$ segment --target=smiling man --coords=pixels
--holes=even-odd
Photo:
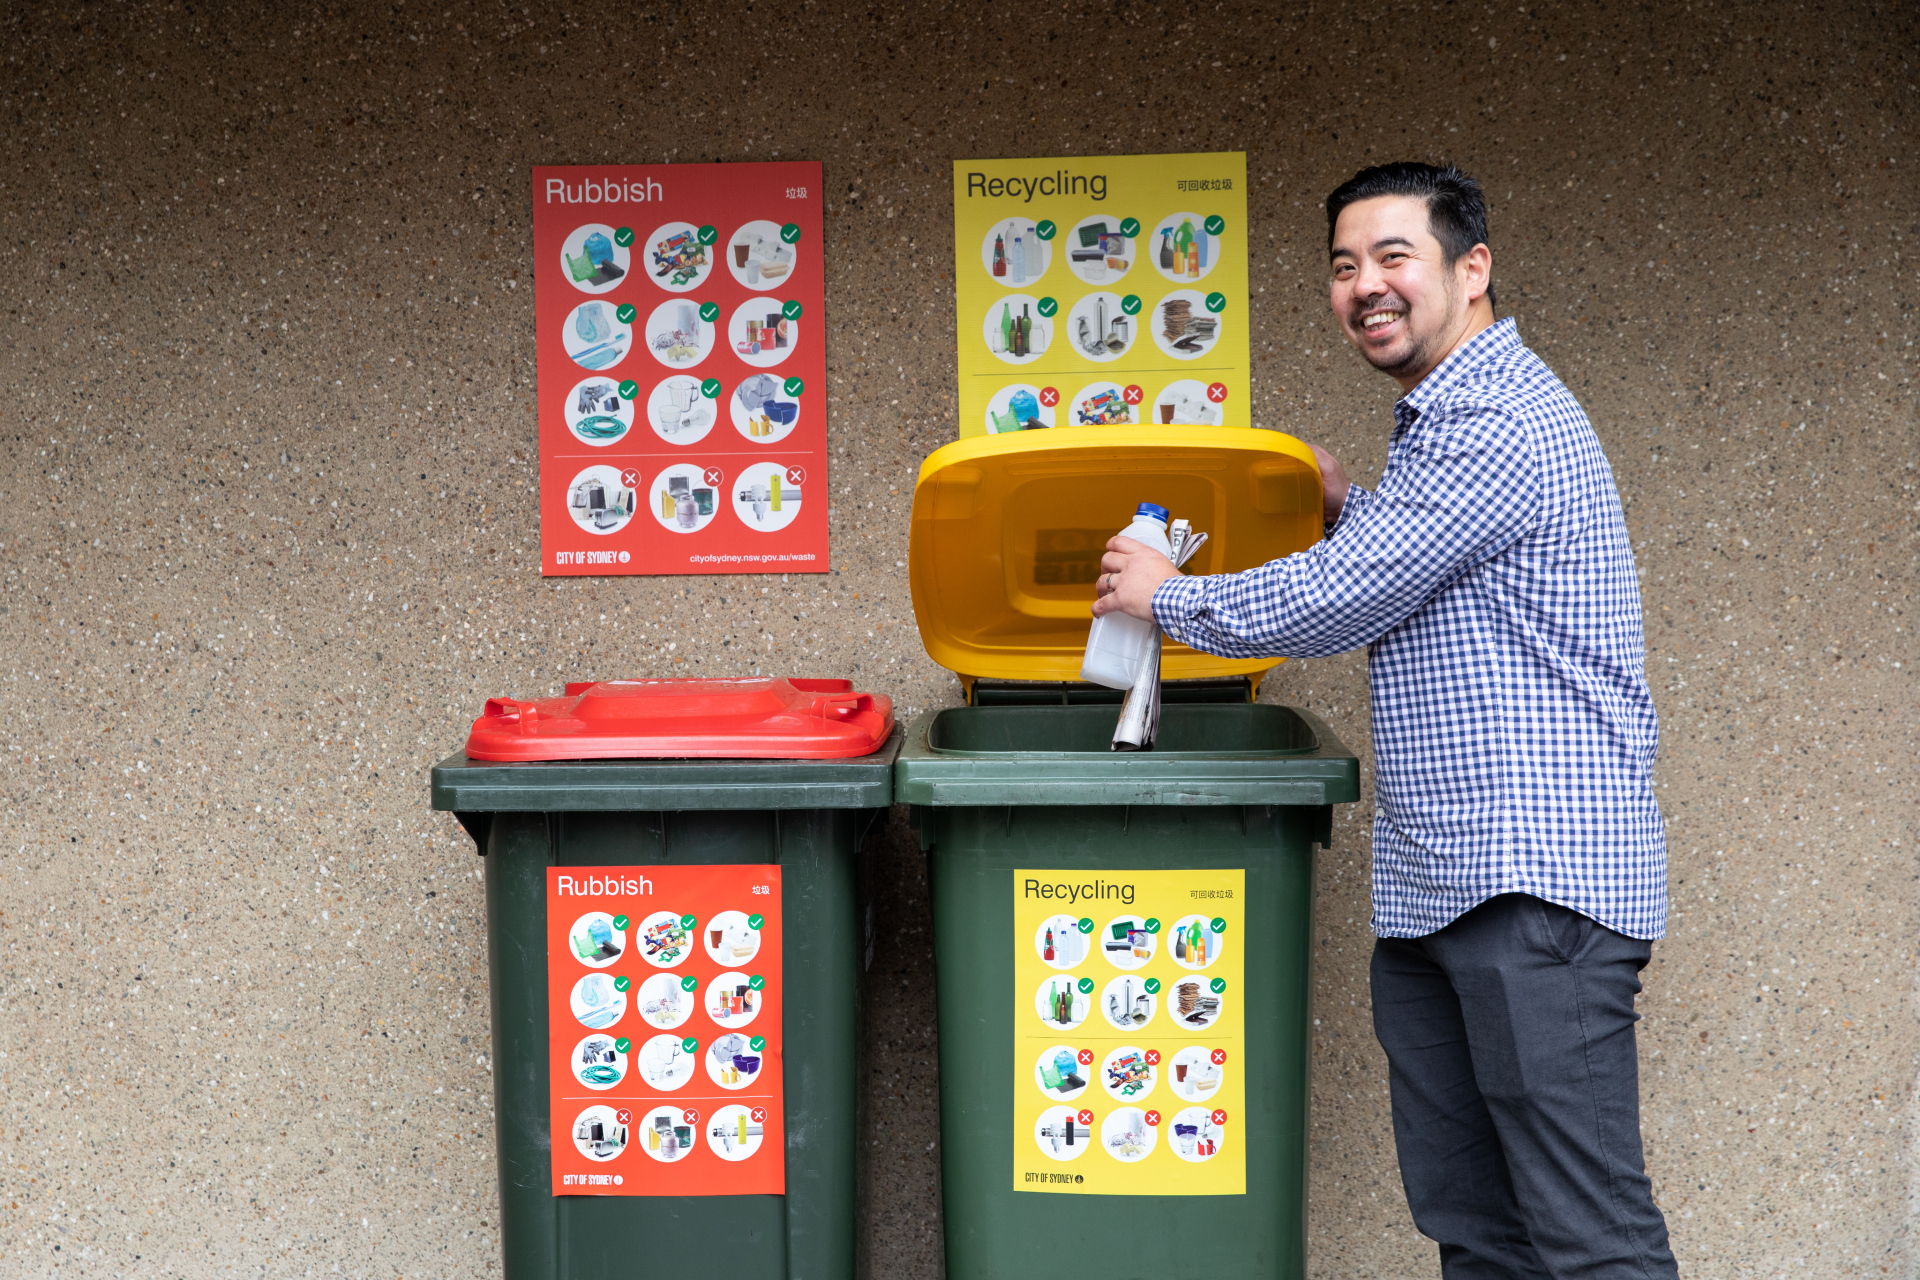
[[[1666,915],[1665,835],[1650,783],[1658,726],[1644,674],[1644,638],[1635,570],[1618,494],[1599,441],[1574,397],[1495,311],[1485,207],[1480,185],[1457,170],[1407,162],[1363,170],[1327,198],[1332,309],[1352,346],[1401,386],[1384,472],[1373,492],[1349,483],[1337,459],[1317,448],[1329,536],[1311,549],[1241,574],[1184,578],[1158,553],[1126,538],[1110,542],[1094,610],[1155,619],[1169,635],[1205,652],[1236,657],[1325,656],[1367,645],[1375,760],[1372,995],[1376,1032],[1387,1054],[1396,1140],[1405,1188],[1418,1229],[1437,1242],[1447,1279],[1675,1277],[1676,1266],[1644,1166],[1639,1124],[1634,996]]]

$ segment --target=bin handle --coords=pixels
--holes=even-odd
[[[867,693],[851,693],[815,697],[809,710],[824,720],[833,715],[848,717],[870,711],[873,705],[873,696]]]
[[[483,712],[483,718],[509,719],[517,721],[520,732],[525,733],[531,731],[538,719],[538,711],[535,704],[500,698],[489,698],[486,703]]]

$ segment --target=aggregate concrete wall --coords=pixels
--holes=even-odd
[[[1641,563],[1672,851],[1673,925],[1647,974],[1641,1047],[1648,1161],[1688,1276],[1911,1276],[1914,891],[1915,9],[1904,4],[1647,4],[1053,7],[310,5],[23,5],[1,26],[0,265],[3,846],[0,850],[0,1275],[474,1276],[497,1268],[482,894],[472,845],[426,802],[426,774],[490,693],[546,693],[570,676],[850,672],[912,713],[958,696],[917,644],[902,561],[915,465],[954,434],[949,158],[1244,148],[1252,181],[1257,421],[1330,446],[1364,479],[1380,468],[1394,390],[1345,349],[1325,312],[1321,197],[1363,162],[1450,157],[1487,181],[1501,307],[1585,403],[1616,469]],[[819,158],[826,172],[834,572],[825,576],[544,581],[536,573],[528,165],[544,162],[758,159]],[[1366,802],[1343,816],[1319,877],[1311,1228],[1314,1277],[1434,1275],[1400,1195],[1366,989]],[[899,816],[869,847],[862,1264],[873,1277],[941,1273],[929,917],[922,864]],[[1367,744],[1361,656],[1286,665],[1262,696],[1310,707]]]

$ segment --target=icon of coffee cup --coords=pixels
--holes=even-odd
[[[1162,424],[1170,424],[1173,420],[1176,406],[1171,403],[1162,403],[1157,406]]]
[[[751,245],[744,243],[737,243],[732,246],[734,253],[736,266],[742,268],[746,267]]]

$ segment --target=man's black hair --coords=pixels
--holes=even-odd
[[[1485,200],[1481,184],[1452,165],[1443,167],[1417,162],[1398,162],[1365,168],[1337,188],[1326,198],[1328,246],[1331,253],[1337,220],[1342,210],[1355,202],[1385,196],[1406,196],[1422,199],[1427,204],[1430,230],[1441,245],[1446,265],[1451,266],[1477,244],[1489,244]],[[1490,280],[1486,294],[1490,307],[1494,302],[1494,291]]]

